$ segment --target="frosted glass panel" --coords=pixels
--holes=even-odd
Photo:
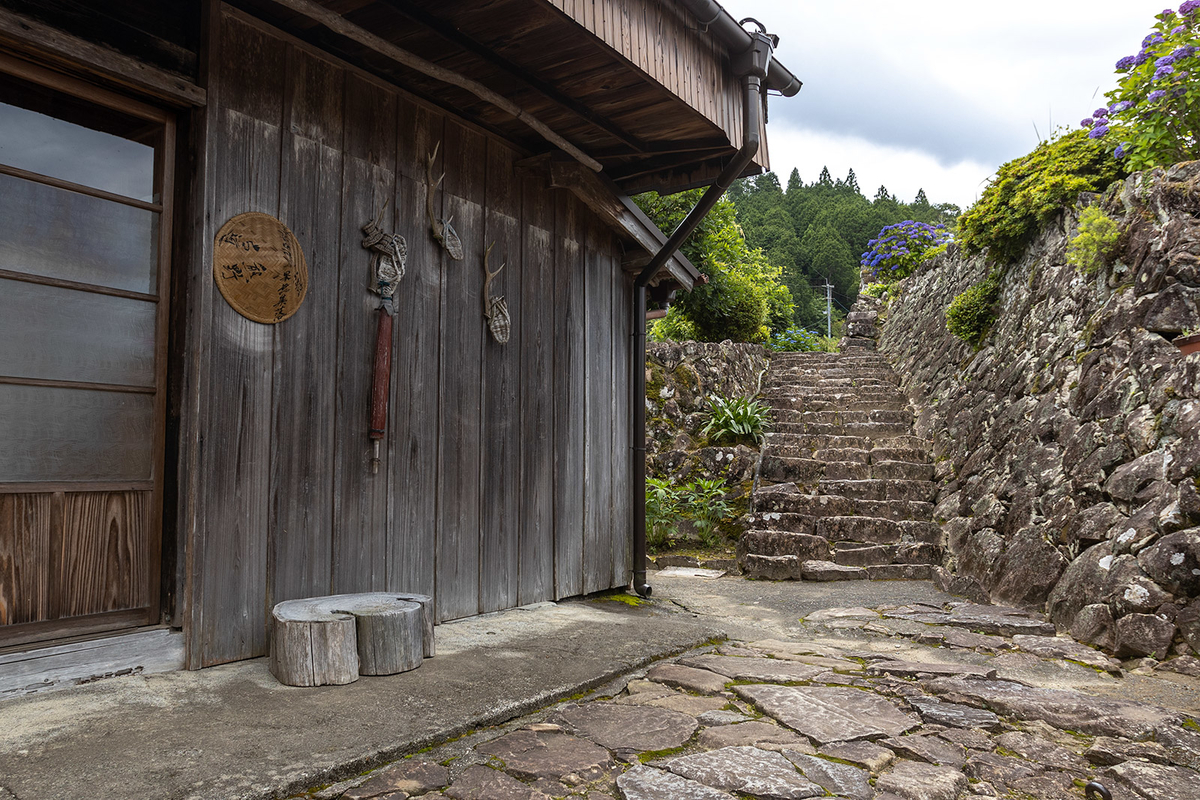
[[[0,269],[9,270],[152,294],[156,292],[158,213],[0,174]]]
[[[155,324],[157,304],[147,301],[122,298],[4,279],[0,279],[0,361],[0,376],[144,386],[154,386]]]
[[[149,480],[152,476],[154,415],[154,396],[150,395],[0,384],[0,482],[72,481],[76,480],[121,481]]]
[[[6,103],[0,103],[0,163],[141,200],[152,201],[154,192],[154,150],[151,146]]]

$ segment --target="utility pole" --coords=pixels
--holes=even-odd
[[[833,285],[829,283],[828,278],[825,286],[827,297],[827,338],[831,338],[832,334],[832,293]]]

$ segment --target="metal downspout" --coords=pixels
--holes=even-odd
[[[645,511],[646,479],[645,396],[646,288],[663,266],[676,252],[754,157],[759,149],[764,87],[763,82],[770,64],[773,42],[765,33],[747,34],[752,40],[753,62],[744,78],[745,113],[743,145],[698,202],[635,280],[633,291],[633,431],[632,463],[633,483],[633,588],[638,595],[645,597],[651,595],[652,589],[646,582],[646,522]]]

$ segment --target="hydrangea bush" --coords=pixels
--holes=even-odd
[[[879,282],[892,282],[908,276],[922,263],[943,250],[951,236],[943,224],[933,225],[911,220],[907,220],[881,228],[878,237],[869,241],[867,251],[862,254],[861,266],[872,271],[872,276]]]
[[[1123,74],[1116,89],[1105,94],[1110,105],[1097,109],[1081,123],[1090,138],[1112,141],[1114,156],[1128,161],[1125,165],[1130,172],[1196,158],[1200,135],[1200,0],[1187,0],[1175,11],[1168,9],[1157,15],[1157,23],[1143,40],[1139,53],[1121,58],[1116,64],[1117,72]]]
[[[818,334],[797,327],[793,327],[786,330],[773,333],[768,344],[769,348],[775,351],[786,352],[804,352],[829,350],[829,340]]]

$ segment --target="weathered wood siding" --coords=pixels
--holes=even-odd
[[[671,0],[546,0],[605,43],[629,62],[721,128],[736,148],[743,143],[743,91],[739,81],[725,65],[729,60],[724,48],[715,37],[703,31],[694,17],[684,8]],[[763,146],[754,161],[769,169],[764,135]]]
[[[629,498],[628,283],[620,268],[620,245],[574,197],[515,167],[518,157],[505,143],[223,7],[216,12],[207,112],[204,223],[189,276],[188,358],[196,360],[188,382],[183,435],[197,444],[184,450],[180,484],[195,494],[183,506],[182,528],[189,537],[189,664],[196,667],[265,654],[268,610],[277,601],[329,593],[380,590],[432,593],[440,621],[627,583]],[[211,241],[225,220],[246,210],[275,214],[294,231],[308,259],[311,287],[298,314],[274,327],[242,319],[211,287]],[[398,290],[389,427],[379,474],[370,474],[367,424],[378,297],[368,292],[371,260],[359,231],[387,202],[384,227],[402,234],[408,243],[408,270]],[[453,262],[432,239],[426,217],[425,157],[441,142],[435,174],[446,173],[433,204],[460,232],[467,258]],[[492,289],[507,298],[514,328],[507,346],[492,341],[483,319],[483,251],[494,241],[490,268],[505,264]]]

